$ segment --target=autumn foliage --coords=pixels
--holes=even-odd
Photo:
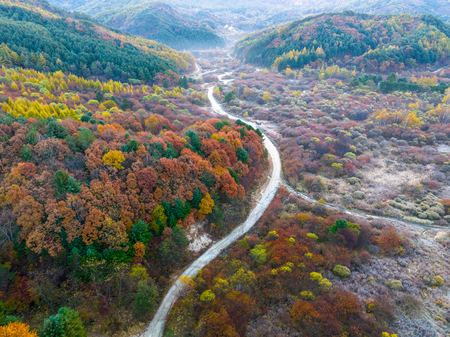
[[[189,326],[197,335],[212,336],[238,336],[262,333],[279,329],[281,321],[287,335],[294,332],[306,336],[381,336],[382,331],[390,331],[380,322],[367,316],[363,310],[361,304],[353,294],[332,282],[325,275],[327,269],[330,275],[337,264],[346,269],[354,263],[361,263],[359,250],[371,242],[366,239],[372,235],[370,227],[357,224],[345,219],[339,214],[328,214],[322,218],[311,212],[311,205],[290,195],[282,188],[256,226],[258,235],[245,236],[223,257],[217,259],[198,273],[194,279],[195,289],[176,305],[172,311],[168,323],[168,330],[182,336],[183,327]],[[354,233],[356,238],[351,250],[347,248],[349,238],[341,233],[342,229]],[[286,205],[296,209],[300,212],[289,212]],[[394,233],[390,231],[380,235],[380,240],[385,235]]]
[[[189,244],[184,231],[198,220],[205,220],[205,230],[213,236],[221,236],[245,217],[246,203],[245,196],[260,177],[265,165],[261,135],[243,123],[238,124],[225,120],[174,114],[175,103],[185,102],[184,107],[192,107],[191,92],[184,92],[178,87],[163,95],[167,103],[160,104],[149,98],[141,99],[150,112],[143,110],[139,98],[161,94],[161,88],[145,86],[124,87],[118,82],[103,83],[83,80],[73,76],[66,78],[61,90],[73,89],[80,92],[76,94],[61,92],[58,100],[51,85],[62,82],[65,74],[50,74],[49,91],[36,102],[28,105],[15,97],[1,109],[7,114],[0,116],[0,172],[3,176],[0,186],[0,209],[2,232],[0,278],[0,303],[6,303],[12,314],[30,315],[35,305],[44,306],[49,312],[78,303],[76,308],[84,322],[104,322],[98,317],[119,317],[122,310],[137,311],[140,317],[147,317],[157,305],[159,287],[166,286],[167,276],[191,257],[185,250]],[[47,75],[24,69],[7,73],[18,81],[43,81]],[[127,113],[119,109],[119,98],[125,93],[139,113],[127,106]],[[132,264],[142,264],[144,271],[135,277],[129,273]],[[107,97],[100,110],[92,98]],[[202,94],[194,94],[198,104],[203,104],[205,99]],[[21,324],[10,327],[22,333],[25,329]],[[56,117],[41,118],[39,112],[52,115]],[[94,107],[88,113],[83,104]],[[81,303],[96,303],[91,307]],[[218,131],[215,125],[223,125]]]
[[[36,337],[38,336],[36,332],[32,331],[28,325],[24,323],[16,322],[14,322],[7,325],[3,326],[0,327],[0,337]]]

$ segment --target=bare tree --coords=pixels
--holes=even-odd
[[[450,108],[447,106],[442,107],[438,112],[437,110],[437,115],[441,124],[441,125],[448,124],[450,123]]]
[[[16,218],[13,211],[8,209],[1,209],[0,212],[0,247],[2,248],[9,242],[13,242],[14,238],[14,234],[17,228],[16,222]]]

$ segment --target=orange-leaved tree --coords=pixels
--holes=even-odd
[[[138,241],[133,245],[134,253],[134,257],[133,261],[136,262],[141,262],[143,259],[145,255],[146,248],[144,244],[143,243]]]
[[[225,193],[227,194],[229,198],[233,199],[234,198],[238,195],[238,186],[235,181],[231,176],[229,172],[230,171],[226,171],[220,174],[220,192],[224,194]]]

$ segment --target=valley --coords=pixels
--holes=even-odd
[[[4,0],[0,2],[0,222],[0,337],[116,337],[361,336],[385,337],[445,336],[450,333],[450,254],[450,31],[446,1],[391,1],[381,6],[380,1],[339,3],[298,1],[222,3],[199,2],[85,1]]]
[[[340,214],[349,216],[351,220],[360,223],[371,223],[382,227],[392,225],[399,231],[407,232],[411,235],[417,238],[420,237],[421,246],[428,247],[423,249],[429,250],[431,248],[433,252],[443,259],[446,259],[445,250],[441,244],[445,245],[445,241],[440,241],[449,235],[448,225],[435,225],[430,222],[426,223],[422,223],[419,221],[410,222],[397,219],[390,217],[379,216],[374,214],[366,213],[359,211],[354,211],[342,207],[338,204],[331,205],[323,200],[317,201],[300,192],[294,190],[286,184],[288,190],[284,190],[279,194],[289,195],[289,193],[293,193],[309,203],[317,207],[322,207],[322,209],[326,209],[325,213],[334,212],[338,211]],[[217,84],[223,86],[224,91],[227,88],[231,90],[236,90],[236,85],[241,78],[243,73],[239,76],[233,75],[233,71],[217,76],[218,81]],[[401,262],[407,264],[411,263],[410,266],[415,265],[414,270],[419,271],[423,266],[424,260],[411,260],[407,257],[405,257],[407,262]],[[210,100],[213,107],[213,109],[218,106],[213,94],[214,87],[210,87],[208,91]],[[391,275],[398,277],[403,273],[398,274],[399,271],[396,270],[395,265],[388,265],[388,271],[392,270],[395,273]],[[387,259],[382,257],[377,263],[383,265],[386,269],[386,262],[389,263],[392,258]],[[248,66],[245,69],[244,77],[251,76],[252,72]],[[262,123],[255,118],[249,118],[254,121],[264,130],[264,121]],[[404,282],[408,283],[412,275],[407,276],[401,276]],[[410,329],[416,333],[421,333],[417,326],[411,326]],[[438,246],[441,248],[430,246],[430,243],[435,240],[438,240]],[[345,288],[355,292],[354,286],[345,286]],[[224,77],[231,79],[226,81],[227,86],[224,86],[224,81],[220,79]],[[163,334],[156,332],[158,333],[149,334],[149,336],[159,336]],[[359,297],[368,300],[370,298],[365,295]],[[159,315],[158,320],[159,324],[163,323],[161,318]],[[446,272],[450,271],[447,264],[445,267]],[[159,331],[150,328],[146,331]],[[435,310],[432,305],[428,310]],[[241,69],[237,69],[236,73],[240,73]],[[178,312],[179,308],[177,306],[174,310]],[[258,69],[253,69],[253,72],[258,72]],[[224,67],[220,67],[220,71],[223,71]],[[213,71],[214,74],[217,74],[217,71]],[[258,330],[261,334],[262,330],[258,329]],[[277,132],[275,132],[275,134],[281,135]],[[368,268],[365,273],[370,270]],[[364,277],[364,273],[360,275]],[[186,298],[186,293],[183,297]],[[194,277],[194,284],[196,279]],[[413,325],[411,321],[409,324]],[[276,139],[278,142],[280,139]],[[169,331],[173,331],[170,328]],[[390,186],[392,187],[392,182]]]

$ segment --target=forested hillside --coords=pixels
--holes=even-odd
[[[299,20],[277,27],[267,29],[250,35],[244,38],[236,44],[235,51],[238,57],[247,62],[263,64],[268,67],[276,67],[281,70],[288,67],[295,68],[300,68],[317,61],[332,61],[340,65],[353,66],[370,71],[379,71],[383,72],[396,69],[434,64],[441,64],[448,61],[450,46],[450,27],[437,18],[430,15],[422,15],[418,16],[406,15],[388,16],[357,14],[350,12],[319,15]]]
[[[387,1],[377,0],[366,1],[356,0],[337,1],[327,0],[318,0],[314,1],[304,0],[298,0],[283,6],[277,6],[278,3],[268,5],[264,1],[264,7],[259,9],[265,16],[264,20],[257,18],[248,17],[244,22],[241,22],[236,26],[242,29],[261,29],[301,18],[310,15],[322,13],[336,12],[349,10],[360,13],[375,14],[411,14],[415,15],[422,14],[432,14],[446,21],[450,18],[450,3],[446,0],[436,0],[432,1],[426,0],[391,0]],[[250,0],[247,4],[247,7],[258,3]],[[239,2],[239,6],[245,6],[246,2]]]
[[[2,102],[0,117],[0,230],[2,234],[0,262],[0,326],[21,319],[41,331],[41,336],[49,336],[53,323],[64,317],[64,311],[44,322],[44,318],[56,313],[60,307],[69,307],[79,312],[81,330],[103,331],[107,335],[130,329],[147,320],[157,306],[171,275],[193,257],[185,249],[189,242],[185,234],[194,223],[203,223],[211,237],[222,235],[245,217],[248,193],[261,174],[265,159],[260,131],[224,120],[209,119],[200,107],[206,104],[206,96],[194,90],[192,82],[175,74],[159,75],[154,79],[159,85],[124,84],[116,81],[100,82],[58,72],[49,74],[31,70],[3,68],[0,72],[0,98]],[[86,336],[81,332],[73,336]]]
[[[198,49],[224,46],[224,40],[212,32],[211,28],[192,19],[188,16],[178,12],[168,5],[161,2],[149,2],[141,5],[129,6],[122,8],[103,11],[95,15],[98,20],[107,25],[121,30],[166,44],[173,48],[182,49]]]
[[[194,67],[194,60],[190,55],[177,52],[161,44],[151,41],[126,35],[111,30],[84,19],[78,20],[73,18],[63,11],[50,8],[51,11],[35,5],[17,1],[9,2],[2,1],[0,5],[0,40],[3,44],[1,48],[0,55],[2,64],[30,68],[47,71],[68,71],[76,75],[87,77],[94,76],[125,81],[132,79],[148,81],[158,73],[170,70],[177,72],[185,71]]]
[[[394,0],[384,1],[380,0],[364,1],[357,0],[343,1],[335,1],[325,0],[310,2],[306,0],[300,0],[296,3],[305,10],[305,13],[311,14],[315,13],[333,11],[352,10],[356,12],[365,13],[388,14],[396,14],[407,13],[416,15],[419,14],[432,14],[438,16],[444,20],[448,20],[450,15],[450,3],[446,0]]]

